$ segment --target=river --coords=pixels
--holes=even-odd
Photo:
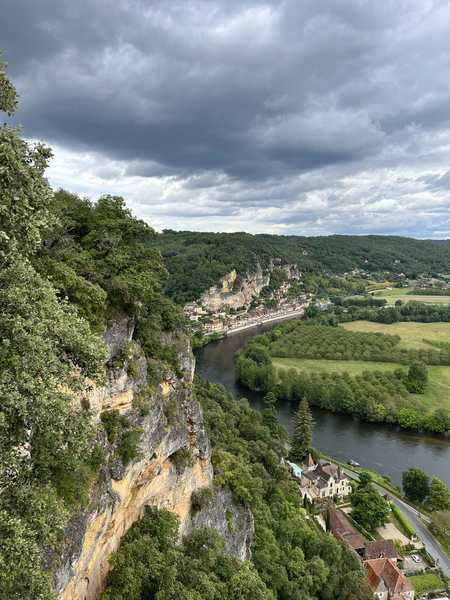
[[[327,411],[312,407],[315,421],[313,446],[334,458],[345,462],[349,459],[357,460],[364,469],[373,469],[381,475],[389,475],[394,485],[401,484],[401,472],[412,466],[419,468],[431,477],[436,476],[450,488],[450,440],[432,433],[412,432],[393,425],[370,423],[356,417]],[[261,412],[265,407],[262,393],[250,391],[242,386],[235,376],[235,354],[245,341],[257,334],[270,330],[285,320],[273,322],[237,333],[197,349],[194,352],[196,359],[196,372],[209,381],[221,384],[237,399],[245,397],[249,400],[251,407]],[[280,423],[291,429],[290,419],[299,404],[279,399],[276,406]]]

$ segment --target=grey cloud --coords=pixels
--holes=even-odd
[[[0,23],[1,48],[22,98],[16,120],[25,126],[25,134],[78,153],[93,152],[104,159],[105,166],[92,168],[92,174],[103,181],[146,179],[177,183],[176,191],[159,195],[154,202],[179,207],[179,195],[193,207],[184,217],[235,215],[235,210],[275,209],[267,218],[287,231],[304,226],[292,212],[298,211],[315,232],[333,226],[339,231],[351,226],[356,231],[412,231],[430,227],[435,216],[415,218],[413,212],[427,205],[445,214],[446,206],[440,198],[450,187],[449,175],[440,175],[449,163],[450,111],[449,67],[450,7],[438,0],[380,3],[317,1],[209,0],[182,1],[98,0],[18,0],[6,4]],[[146,204],[141,182],[132,202]],[[382,217],[391,199],[398,206],[389,219]],[[349,217],[347,207],[360,206],[360,216]],[[316,208],[311,204],[311,193],[321,199]],[[300,204],[308,207],[308,220]]]

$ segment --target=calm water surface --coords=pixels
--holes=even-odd
[[[450,439],[428,433],[409,432],[398,427],[386,424],[373,424],[351,416],[327,411],[312,407],[315,421],[313,446],[334,458],[345,462],[349,459],[357,460],[363,468],[376,470],[380,475],[389,475],[395,485],[401,484],[401,471],[414,466],[426,472],[430,477],[436,476],[450,488]],[[212,382],[221,384],[238,399],[245,397],[249,400],[251,406],[261,412],[264,408],[263,394],[246,389],[235,378],[235,354],[247,339],[257,334],[273,329],[281,321],[270,323],[234,334],[195,350],[196,364],[196,372]],[[280,400],[276,405],[280,422],[290,428],[290,419],[299,404]]]

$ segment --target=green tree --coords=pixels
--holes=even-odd
[[[302,460],[305,456],[313,438],[313,428],[315,424],[309,405],[305,397],[303,398],[299,405],[299,409],[294,414],[291,420],[294,426],[294,431],[291,443],[290,456],[295,460]]]
[[[274,405],[276,401],[276,396],[270,391],[264,398],[264,402],[269,406],[263,411],[262,424],[268,427],[270,431],[271,436],[275,439],[280,439],[280,430],[278,421],[278,417],[276,409]]]
[[[367,484],[371,482],[372,480],[373,479],[371,474],[367,471],[364,471],[359,474],[359,479],[362,484]]]
[[[434,476],[432,479],[430,491],[430,498],[431,504],[435,510],[450,510],[450,492],[443,482]]]
[[[418,381],[426,385],[428,381],[428,370],[426,364],[418,360],[416,360],[411,363],[408,373],[408,376],[410,379]]]
[[[389,520],[389,511],[386,503],[373,485],[369,484],[365,488],[357,490],[351,494],[350,498],[351,504],[353,508],[352,513],[352,517],[363,527],[368,531],[372,531],[376,528],[385,525]]]
[[[97,375],[108,355],[102,339],[91,332],[88,324],[78,317],[75,309],[57,297],[53,288],[33,267],[29,260],[42,248],[44,236],[55,221],[49,210],[53,195],[43,174],[52,152],[42,144],[29,145],[21,139],[19,130],[4,124],[0,129],[0,261],[0,335],[2,342],[0,349],[0,568],[1,574],[0,595],[5,598],[25,600],[52,598],[52,576],[42,569],[43,553],[58,551],[67,519],[69,506],[80,505],[93,481],[91,467],[99,459],[92,445],[96,430],[91,423],[91,411],[82,407],[78,399],[88,390],[89,379],[99,381]],[[16,93],[3,71],[0,63],[0,109],[11,115],[16,105]]]
[[[430,493],[430,483],[428,475],[422,471],[414,467],[410,467],[407,471],[402,471],[402,485],[403,491],[408,499],[422,503],[426,500]]]

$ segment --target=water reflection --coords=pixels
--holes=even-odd
[[[368,423],[356,417],[313,408],[313,412],[316,423],[314,430],[314,445],[322,451],[337,459],[345,461],[352,459],[360,463],[363,468],[375,470],[382,475],[389,475],[395,485],[401,484],[401,471],[414,466],[426,472],[430,477],[436,476],[450,487],[450,443],[448,439],[428,433],[411,433],[393,425]],[[254,335],[271,330],[277,323],[271,323],[232,335],[195,350],[197,373],[214,383],[221,383],[237,400],[244,397],[249,400],[251,406],[261,412],[265,407],[263,400],[263,394],[246,389],[235,379],[235,354],[245,341]],[[276,406],[280,422],[290,429],[292,413],[297,409],[297,403],[277,401]]]

